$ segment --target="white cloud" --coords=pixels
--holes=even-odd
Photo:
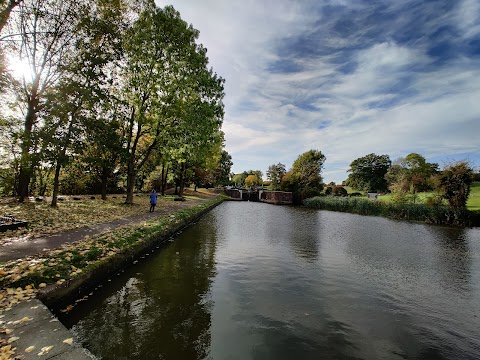
[[[427,55],[427,45],[412,43],[401,45],[390,39],[374,41],[367,47],[360,40],[371,30],[370,26],[360,29],[360,33],[347,38],[321,31],[324,22],[331,24],[334,19],[320,19],[311,6],[319,6],[317,2],[266,1],[176,0],[170,2],[180,11],[182,17],[200,31],[200,42],[207,47],[211,64],[216,72],[226,79],[226,114],[224,124],[227,150],[232,154],[236,172],[256,167],[264,172],[269,164],[281,162],[289,166],[299,154],[311,148],[317,148],[326,154],[325,179],[337,181],[345,180],[348,164],[357,157],[373,152],[387,154],[394,158],[416,151],[428,156],[448,156],[459,153],[480,153],[478,138],[480,131],[480,80],[479,63],[472,58],[462,57],[443,65],[431,66],[434,60]],[[334,63],[335,53],[281,59],[276,47],[284,44],[285,39],[297,37],[307,31],[318,30],[322,35],[318,45],[339,49],[352,43],[360,46],[349,53],[342,63]],[[473,37],[480,32],[479,12],[474,10],[479,1],[464,0],[452,16],[444,14],[444,18],[455,24],[466,37]],[[268,71],[271,65],[280,60],[288,60],[301,67],[301,71],[286,73]],[[340,66],[348,61],[355,65],[350,73],[340,72]],[[328,3],[351,7],[354,2],[344,1],[328,1]],[[427,26],[436,29],[441,25],[431,22]],[[376,107],[371,104],[385,104]]]

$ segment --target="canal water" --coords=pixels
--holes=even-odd
[[[341,213],[247,202],[226,202],[217,207],[177,237],[105,284],[61,319],[85,347],[102,359],[436,359],[480,359],[480,229],[463,229],[433,226]]]

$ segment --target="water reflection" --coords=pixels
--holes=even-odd
[[[181,235],[177,240],[115,280],[64,319],[93,353],[108,359],[293,359],[476,359],[480,349],[480,230],[443,228],[378,218],[244,202],[222,204]]]
[[[214,228],[208,223],[201,228],[191,229],[183,234],[173,243],[164,248],[148,262],[140,263],[115,280],[108,290],[101,290],[95,297],[95,308],[91,310],[92,300],[82,304],[66,317],[61,319],[66,325],[75,324],[72,330],[92,353],[101,355],[105,359],[165,358],[170,359],[202,359],[208,356],[210,350],[211,336],[210,332],[212,303],[209,297],[209,290],[212,279],[215,275],[215,258],[216,240]]]
[[[468,243],[466,237],[466,229],[461,228],[437,227],[428,227],[428,231],[432,234],[435,241],[434,251],[436,267],[441,277],[442,282],[447,289],[451,287],[453,291],[459,292],[465,292],[469,291],[472,258]]]

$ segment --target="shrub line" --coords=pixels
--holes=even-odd
[[[480,213],[475,212],[464,209],[455,209],[444,206],[429,206],[422,204],[404,204],[388,203],[359,198],[346,197],[318,196],[304,200],[304,206],[315,209],[346,212],[362,215],[380,216],[395,219],[424,222],[430,224],[446,225],[465,226],[480,226]]]

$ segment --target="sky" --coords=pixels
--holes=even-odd
[[[236,173],[251,169],[258,169],[265,173],[269,165],[281,162],[289,169],[298,155],[311,149],[318,149],[327,157],[322,174],[325,182],[346,180],[350,162],[369,153],[388,154],[392,160],[416,152],[441,165],[451,161],[467,159],[478,170],[480,166],[480,0],[260,0],[157,0],[158,5],[174,5],[184,20],[200,31],[199,42],[205,45],[212,69],[225,79],[225,114],[223,126],[226,140],[226,150],[231,154],[234,164],[231,170]]]

